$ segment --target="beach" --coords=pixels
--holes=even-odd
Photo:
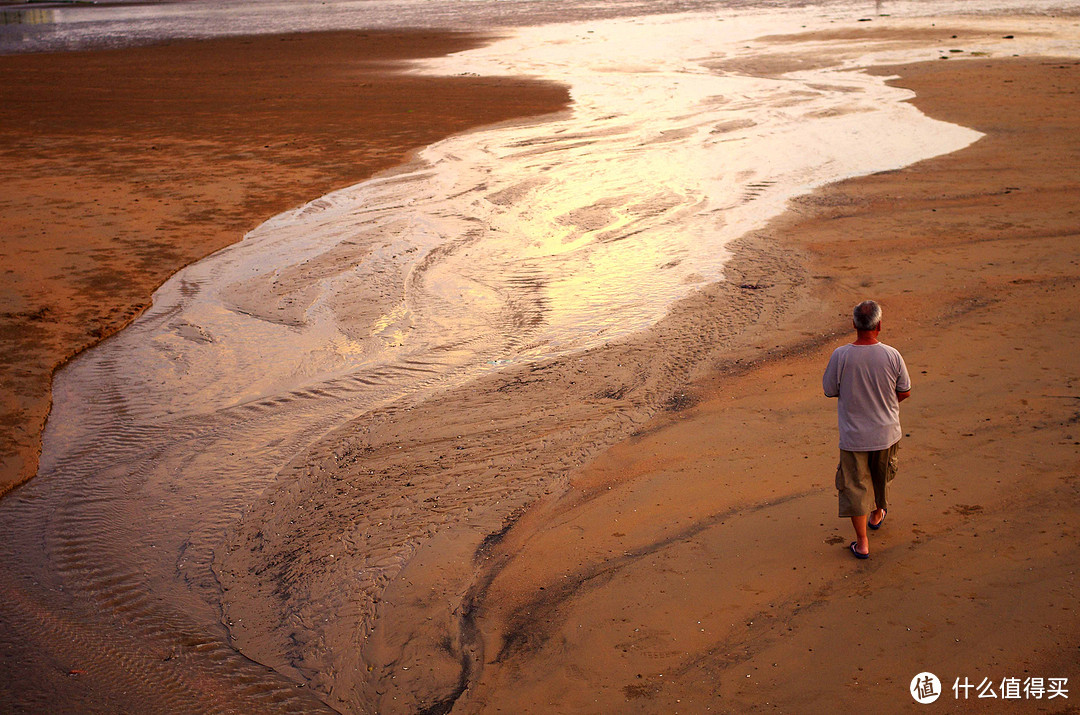
[[[787,202],[787,210],[729,244],[721,282],[698,280],[654,325],[578,351],[503,365],[397,398],[336,421],[295,404],[361,389],[342,380],[239,400],[220,408],[237,426],[230,433],[194,413],[171,422],[184,438],[169,450],[193,465],[179,481],[164,461],[138,460],[144,471],[101,472],[123,486],[114,494],[63,462],[4,501],[10,524],[30,523],[35,509],[57,498],[55,516],[11,541],[45,544],[46,562],[33,564],[11,543],[1,556],[27,573],[3,577],[4,689],[14,709],[260,711],[423,712],[817,712],[845,706],[907,712],[910,678],[928,670],[941,677],[946,707],[991,711],[1004,703],[954,702],[953,679],[1076,678],[1077,456],[1077,184],[1080,63],[1071,58],[978,56],[873,68],[927,115],[983,134],[960,151],[814,189]],[[5,136],[4,151],[20,169],[4,215],[23,242],[9,242],[8,376],[12,483],[31,474],[53,366],[133,319],[170,271],[232,241],[262,218],[401,162],[411,149],[472,126],[561,110],[568,98],[558,85],[493,78],[369,74],[371,54],[342,74],[359,38],[354,33],[228,40],[86,54],[0,59],[109,72],[118,66],[175,67],[178,61],[234,66],[227,53],[263,48],[263,61],[296,67],[294,94],[223,132],[237,83],[226,78],[188,125],[175,127],[177,106],[161,105],[153,129],[124,124],[132,108],[98,119],[96,98],[72,103],[33,138]],[[821,395],[820,376],[831,349],[850,339],[850,307],[872,296],[886,309],[882,340],[902,350],[913,376],[913,397],[903,405],[902,464],[886,524],[871,537],[871,559],[857,563],[846,550],[850,526],[835,517],[835,405]],[[815,64],[806,43],[926,47],[932,56],[1001,31],[957,18],[892,30],[863,26],[759,40],[776,49],[762,65],[733,59],[731,70],[770,77]],[[226,470],[232,492],[215,495],[214,471],[248,433],[297,416],[313,419],[294,443],[252,449],[252,476]],[[386,35],[380,56],[401,59],[465,48],[479,37]],[[343,100],[335,115],[311,97],[356,83],[358,71],[392,105],[381,114]],[[191,322],[169,326],[184,340],[202,345],[223,339]],[[251,291],[236,304],[288,307],[285,293]],[[53,91],[76,97],[94,83],[65,72],[72,84]],[[512,316],[527,335],[544,302]],[[161,86],[148,81],[138,112],[157,105]],[[1034,710],[1065,711],[1068,700],[1023,703]],[[363,144],[352,144],[356,121],[368,120]],[[319,264],[297,271],[294,281],[321,274]],[[106,438],[102,454],[129,456]],[[77,253],[64,238],[88,236]],[[254,87],[247,107],[272,89]]]
[[[486,38],[459,33],[364,31],[183,41],[120,50],[0,56],[0,148],[6,168],[3,214],[4,278],[0,321],[3,400],[0,493],[27,481],[37,471],[42,429],[50,409],[53,371],[80,352],[122,329],[150,305],[151,293],[178,269],[236,241],[266,218],[406,161],[411,153],[441,138],[472,127],[561,110],[568,100],[564,89],[548,83],[500,78],[407,76],[395,71],[411,59],[475,47]],[[53,633],[41,640],[26,640],[11,614],[34,612],[35,607],[9,581],[3,592],[5,622],[3,687],[5,706],[30,711],[65,706],[88,711],[115,703],[100,692],[101,683],[79,683],[67,671],[84,672],[86,659],[102,657],[100,644],[74,657],[67,625],[32,625],[33,631]]]
[[[1067,313],[1077,291],[1072,127],[1077,63],[1042,59],[937,63],[889,68],[926,113],[975,127],[988,135],[968,149],[902,169],[831,186],[796,201],[790,213],[740,243],[727,282],[706,288],[645,334],[571,360],[498,375],[403,414],[383,414],[344,429],[294,463],[291,487],[268,497],[275,514],[241,530],[219,570],[231,593],[227,613],[281,638],[258,638],[237,627],[238,642],[255,653],[285,653],[303,663],[294,628],[267,625],[266,603],[315,617],[342,583],[328,559],[344,547],[336,532],[361,537],[372,527],[363,503],[343,504],[336,495],[363,490],[372,471],[415,499],[443,505],[483,504],[486,495],[459,494],[443,485],[478,469],[511,474],[568,474],[545,494],[527,495],[503,524],[467,525],[427,540],[383,591],[372,634],[346,660],[309,659],[315,680],[358,670],[372,674],[358,701],[405,711],[452,706],[464,712],[612,712],[629,705],[650,712],[813,712],[874,702],[887,713],[908,710],[908,682],[921,671],[935,672],[949,689],[957,678],[1067,677],[1076,671],[1076,469],[1075,322]],[[913,374],[913,397],[903,408],[902,466],[887,524],[873,536],[871,560],[857,563],[847,552],[851,526],[835,517],[835,405],[821,394],[820,377],[830,349],[850,338],[849,304],[872,294],[886,306],[883,339],[903,350]],[[695,341],[707,367],[691,382],[651,350],[680,341]],[[635,425],[633,403],[674,384],[662,415]],[[622,429],[631,435],[577,471],[575,455]],[[322,642],[351,642],[352,632],[320,627]],[[280,588],[297,578],[319,596]]]
[[[330,33],[190,41],[108,51],[1,56],[0,146],[9,174],[3,202],[5,276],[3,302],[3,401],[0,494],[36,473],[41,431],[49,409],[52,372],[74,355],[120,329],[148,307],[151,293],[177,269],[236,241],[266,218],[406,161],[411,152],[465,128],[562,109],[567,99],[562,89],[537,83],[468,77],[438,79],[392,74],[393,63],[470,48],[484,41],[478,36],[383,31]]]
[[[1048,60],[937,63],[891,68],[927,114],[977,128],[988,136],[967,149],[895,172],[836,184],[798,202],[762,236],[801,251],[806,258],[807,301],[747,361],[728,360],[694,382],[698,404],[658,419],[584,468],[567,490],[528,510],[494,550],[476,604],[484,658],[480,687],[470,693],[477,710],[536,712],[557,706],[568,711],[614,711],[630,702],[648,712],[807,712],[872,706],[887,713],[920,707],[903,695],[915,674],[933,671],[945,686],[940,702],[959,711],[992,712],[1009,705],[999,700],[958,702],[953,683],[993,681],[998,695],[1005,677],[1075,678],[1077,667],[1077,468],[1076,321],[1068,308],[1077,301],[1077,222],[1068,196],[1075,194],[1077,63]],[[912,399],[902,409],[901,465],[886,523],[871,538],[871,558],[857,563],[847,551],[851,525],[835,517],[835,404],[821,396],[820,376],[832,348],[851,339],[849,308],[865,295],[880,299],[885,311],[882,340],[902,350],[913,375]],[[1049,712],[1070,711],[1060,698],[1022,706]]]

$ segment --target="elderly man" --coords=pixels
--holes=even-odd
[[[826,397],[838,397],[838,415],[840,458],[835,482],[839,493],[839,517],[851,517],[857,540],[850,543],[849,549],[856,558],[865,559],[869,556],[868,527],[874,531],[880,528],[887,514],[889,484],[895,476],[899,443],[902,434],[899,419],[899,403],[910,396],[910,379],[904,361],[899,351],[877,340],[881,327],[881,308],[875,301],[867,300],[854,307],[853,324],[858,338],[852,343],[839,347],[832,354],[822,380]]]

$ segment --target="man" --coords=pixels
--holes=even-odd
[[[869,555],[868,527],[874,531],[880,528],[887,514],[889,484],[896,474],[897,452],[902,434],[899,419],[899,403],[910,396],[910,380],[904,360],[897,350],[878,341],[881,325],[881,308],[875,301],[867,300],[856,306],[853,312],[853,325],[858,337],[853,343],[839,347],[832,354],[822,380],[826,397],[838,397],[838,415],[840,458],[835,482],[839,493],[839,517],[851,517],[857,539],[848,546],[855,558],[866,559]]]

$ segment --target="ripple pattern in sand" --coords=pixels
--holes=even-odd
[[[739,332],[663,333],[652,348],[638,341],[598,371],[574,368],[576,357],[653,325],[702,283],[721,279],[731,242],[781,212],[788,197],[839,177],[892,168],[969,143],[974,133],[925,119],[876,78],[825,69],[758,78],[732,71],[733,45],[763,32],[760,24],[711,26],[698,18],[616,22],[523,31],[506,45],[453,60],[465,68],[529,71],[567,82],[575,89],[575,111],[542,124],[499,127],[448,140],[424,151],[415,164],[273,218],[241,242],[180,273],[160,290],[147,315],[58,374],[39,478],[0,504],[8,537],[0,547],[5,637],[66,644],[53,656],[74,671],[109,673],[97,686],[94,703],[143,701],[155,712],[317,712],[326,706],[363,708],[414,684],[412,695],[443,703],[461,673],[391,678],[382,668],[417,646],[372,630],[381,617],[402,624],[400,600],[384,607],[401,571],[438,539],[466,572],[475,546],[599,445],[628,433],[708,354],[699,341],[722,347]],[[543,403],[515,403],[515,387],[546,379],[576,386]],[[459,621],[436,624],[453,636],[444,658],[472,664]],[[768,30],[799,29],[808,18],[782,12]],[[729,292],[724,310],[747,310],[738,326],[752,325],[752,310],[734,300]],[[434,414],[444,420],[422,440],[414,431]],[[645,53],[656,33],[675,40]],[[352,531],[332,531],[334,509]],[[470,395],[470,385],[487,375],[486,392]],[[747,280],[785,291],[765,274]],[[495,383],[490,373],[510,368],[512,379]],[[453,398],[470,410],[454,423]],[[366,459],[383,466],[363,474]]]

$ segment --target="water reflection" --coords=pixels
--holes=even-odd
[[[56,22],[56,14],[53,8],[5,8],[0,11],[0,25],[35,25],[50,24]]]
[[[727,12],[733,10],[758,9],[765,13],[781,9],[833,9],[862,14],[887,11],[892,16],[928,12],[987,12],[1019,6],[1029,10],[1049,9],[1061,4],[1056,0],[1027,0],[1022,3],[1000,0],[978,3],[978,9],[963,0],[895,0],[886,6],[866,0],[567,0],[187,0],[179,2],[128,2],[116,0],[100,5],[76,3],[49,10],[27,9],[29,20],[22,20],[24,9],[4,10],[5,21],[0,24],[0,54],[112,47],[153,42],[174,38],[201,38],[255,34],[350,29],[409,28],[441,28],[486,31],[493,28],[523,26],[569,21],[594,21],[613,18],[692,12]]]
[[[32,33],[25,22],[21,32],[0,24],[0,53],[69,50],[141,44],[174,38],[203,38],[236,35],[350,29],[411,28],[442,28],[485,31],[497,27],[520,26],[572,20],[586,20],[715,9],[717,0],[191,0],[179,2],[120,2],[92,6],[75,4],[53,12],[48,25],[36,25]],[[812,4],[774,0],[725,0],[721,8]],[[850,0],[818,0],[814,6],[849,5]]]
[[[828,23],[826,12],[689,16],[558,25],[525,30],[495,45],[427,65],[432,72],[535,75],[566,83],[573,89],[574,112],[548,123],[497,128],[453,138],[423,151],[419,162],[271,219],[238,244],[180,272],[155,295],[154,306],[131,327],[73,362],[56,377],[54,410],[44,440],[40,477],[0,504],[9,537],[0,546],[0,601],[19,600],[19,615],[6,620],[22,632],[94,651],[119,671],[119,688],[139,688],[143,670],[153,674],[150,710],[213,712],[216,692],[228,693],[234,710],[274,701],[276,711],[318,711],[319,705],[278,675],[260,672],[229,646],[220,618],[221,586],[212,568],[224,534],[303,450],[346,421],[398,400],[416,401],[508,363],[581,350],[652,323],[699,282],[719,278],[729,241],[781,212],[788,197],[842,177],[893,168],[965,145],[975,133],[928,120],[879,79],[843,68],[844,54],[832,46],[829,57],[838,67],[759,78],[738,72],[739,63],[771,51],[754,37]],[[387,520],[354,554],[355,574],[377,572],[390,579],[435,518],[425,506],[402,505],[401,495],[372,493],[371,513],[407,514],[418,525],[405,532]],[[176,6],[138,10],[154,16],[138,32],[159,33]],[[378,599],[382,581],[363,582],[357,613]],[[421,2],[337,4],[357,11],[392,6],[416,12]],[[504,2],[476,2],[473,11],[495,13]],[[871,63],[868,47],[858,47],[849,56]],[[314,621],[303,624],[303,634],[320,633]],[[432,10],[464,6],[431,2]]]

